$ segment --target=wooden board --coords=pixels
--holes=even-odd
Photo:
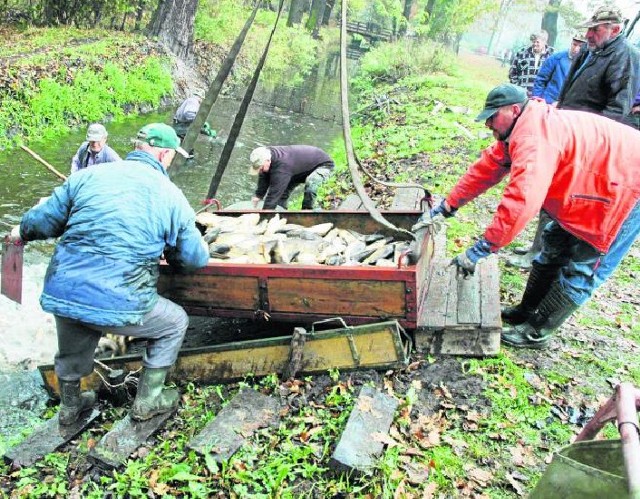
[[[189,441],[188,447],[203,455],[210,454],[217,462],[221,463],[229,459],[257,429],[277,425],[280,419],[279,414],[280,405],[276,398],[270,397],[251,389],[245,389],[234,397],[231,402],[222,409],[209,424]]]
[[[332,368],[346,370],[359,368],[382,369],[399,368],[407,365],[410,342],[404,331],[395,320],[380,323],[309,333],[303,349],[300,370],[302,374],[323,373]],[[257,377],[275,373],[281,374],[288,366],[291,336],[281,337],[230,343],[206,347],[181,350],[176,363],[171,372],[172,377],[185,381],[210,383],[240,379],[251,373]],[[142,358],[136,354],[100,360],[111,369],[121,369],[125,372],[131,372],[141,368]],[[58,393],[58,382],[52,365],[38,366],[47,388],[51,393]],[[96,371],[90,375],[81,379],[83,389],[100,389],[102,382]]]
[[[363,386],[343,432],[332,456],[330,466],[337,470],[347,472],[355,471],[360,472],[371,471],[383,450],[383,444],[380,438],[376,438],[377,434],[387,435],[394,418],[395,411],[399,403],[397,399],[393,398],[370,386]]]
[[[73,424],[63,426],[59,424],[59,415],[57,414],[53,417],[36,428],[33,433],[24,440],[14,447],[8,450],[4,456],[7,461],[11,462],[16,466],[30,466],[38,460],[48,454],[54,451],[74,438],[92,423],[100,413],[96,408],[85,411],[79,420]]]
[[[95,447],[89,452],[89,459],[103,469],[115,469],[125,464],[131,454],[147,441],[147,439],[161,427],[168,419],[172,417],[175,411],[171,411],[154,417],[146,421],[135,421],[128,415],[124,418],[116,422],[110,431],[104,435]]]
[[[501,327],[499,296],[499,272],[497,258],[492,256],[483,260],[478,265],[475,274],[468,279],[460,279],[456,277],[455,267],[449,265],[449,261],[441,258],[433,261],[427,294],[421,306],[415,337],[416,348],[420,351],[438,354],[478,356],[496,355],[499,351]]]

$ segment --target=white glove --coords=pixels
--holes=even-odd
[[[10,241],[14,242],[22,240],[21,239],[20,231],[20,227],[18,224],[17,226],[13,227],[10,233],[9,237]]]

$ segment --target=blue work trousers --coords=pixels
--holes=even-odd
[[[175,362],[189,323],[188,317],[183,308],[160,296],[157,304],[143,319],[142,324],[117,327],[99,326],[55,315],[58,340],[58,351],[55,357],[55,372],[60,380],[74,381],[93,372],[94,352],[103,333],[107,333],[148,339],[142,366],[150,368],[164,368],[172,366]]]
[[[566,296],[579,306],[585,303],[599,286],[609,279],[636,239],[640,231],[640,200],[624,222],[617,236],[606,254],[602,254],[590,245],[566,231],[555,221],[550,222],[544,229],[542,237],[542,252],[534,259],[538,264],[560,266],[560,270],[558,280]]]

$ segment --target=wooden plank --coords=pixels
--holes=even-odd
[[[431,272],[429,280],[429,287],[421,307],[418,322],[418,327],[423,327],[440,329],[444,327],[446,322],[446,317],[449,281],[449,276],[450,272],[447,267],[448,263],[442,259],[432,260]]]
[[[172,417],[175,411],[171,411],[154,417],[146,421],[135,421],[128,415],[124,418],[116,422],[110,431],[104,435],[95,447],[89,452],[89,459],[95,464],[101,468],[109,470],[118,468],[125,464],[131,454],[147,441],[147,439],[161,427],[168,419]]]
[[[427,351],[433,355],[449,355],[482,357],[496,355],[500,349],[500,329],[481,329],[477,327],[466,327],[468,328],[432,330],[422,330],[415,333],[416,348],[420,351]]]
[[[394,197],[390,209],[394,210],[405,209],[413,209],[420,210],[420,202],[424,195],[424,190],[416,187],[410,187],[406,188],[398,188]]]
[[[158,289],[160,294],[171,300],[186,304],[201,304],[215,308],[233,308],[249,310],[256,310],[258,302],[258,278],[254,277],[195,274],[184,275],[178,274],[164,275],[159,276]]]
[[[445,316],[445,327],[454,327],[458,325],[458,318],[457,314],[458,310],[457,304],[458,298],[458,284],[457,271],[455,266],[447,266],[448,278],[448,287],[447,308]]]
[[[500,274],[497,257],[492,256],[486,259],[480,267],[481,293],[480,298],[481,326],[484,328],[502,328],[500,304],[500,292],[499,288]]]
[[[14,447],[8,450],[4,456],[6,460],[11,462],[16,466],[30,466],[38,460],[48,454],[54,451],[74,438],[86,428],[96,419],[100,413],[96,408],[85,411],[79,420],[73,424],[63,426],[59,424],[59,413],[41,425],[37,427],[31,435]]]
[[[375,465],[377,458],[382,454],[383,444],[377,434],[387,435],[394,418],[395,411],[399,403],[397,399],[393,398],[370,386],[363,386],[340,439],[332,456],[330,464],[336,470],[347,472],[355,471],[362,472],[370,471]]]
[[[270,278],[268,282],[269,297],[271,311],[287,313],[298,312],[307,314],[348,315],[352,316],[356,315],[386,318],[400,318],[406,315],[406,287],[403,281],[348,280],[316,279],[304,279]]]
[[[349,194],[342,202],[338,208],[339,211],[358,210],[364,210],[362,202],[357,194]]]
[[[399,325],[396,320],[359,326],[321,331],[308,335],[303,350],[300,371],[305,374],[323,373],[332,368],[343,370],[361,368],[382,369],[399,368],[407,365],[408,357]],[[202,383],[211,383],[227,380],[241,379],[248,373],[259,376],[283,372],[288,364],[292,336],[238,342],[181,350],[176,363],[171,372],[171,376],[184,381],[196,381]],[[141,367],[142,359],[138,354],[100,360],[111,369],[121,369],[125,372],[133,372]],[[52,365],[38,366],[47,388],[52,393],[58,393],[58,382]],[[81,382],[84,389],[99,389],[103,382],[95,370],[91,375],[84,377]]]
[[[189,441],[188,447],[203,455],[210,454],[217,462],[221,463],[229,459],[257,429],[269,426],[276,426],[280,419],[279,412],[280,406],[278,400],[251,389],[246,389],[236,395],[229,404],[225,406],[209,424]]]
[[[479,325],[481,321],[480,304],[480,268],[475,273],[467,279],[458,279],[457,286],[457,294],[458,298],[457,305],[457,320],[459,324],[470,324]],[[483,266],[480,263],[479,267]]]

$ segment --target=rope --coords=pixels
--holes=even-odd
[[[234,147],[236,139],[241,129],[248,107],[251,102],[260,74],[266,60],[272,39],[277,27],[283,8],[284,0],[280,0],[277,16],[261,57],[255,70],[239,109],[224,147],[215,173],[211,181],[207,195],[208,199],[214,198]]]
[[[358,170],[359,163],[355,155],[351,135],[349,116],[348,93],[347,62],[346,51],[347,29],[346,31],[347,5],[347,0],[342,0],[341,31],[341,36],[340,40],[341,46],[340,56],[341,78],[341,102],[343,122],[343,132],[348,165],[349,169],[355,189],[363,205],[373,219],[382,225],[396,232],[415,237],[413,233],[405,229],[397,227],[385,219],[368,196],[365,190],[359,175]]]

